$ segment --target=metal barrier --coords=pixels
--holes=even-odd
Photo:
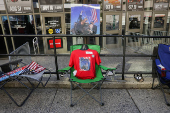
[[[0,38],[5,37],[9,38],[10,37],[53,37],[53,45],[55,45],[55,37],[117,37],[122,38],[123,44],[122,42],[123,46],[123,54],[100,54],[100,56],[105,57],[120,57],[124,58],[121,60],[123,60],[122,65],[122,72],[116,72],[116,74],[122,74],[122,80],[124,80],[124,74],[155,74],[151,72],[147,72],[141,71],[143,72],[137,71],[129,72],[125,72],[125,58],[128,57],[157,57],[153,55],[143,54],[138,55],[126,54],[126,38],[133,37],[138,39],[142,38],[143,39],[148,38],[150,41],[150,39],[159,38],[163,39],[163,38],[167,39],[170,38],[170,36],[149,36],[141,35],[137,34],[139,35],[0,35]],[[23,54],[17,54],[13,55],[9,54],[0,54],[0,56],[54,56],[55,58],[55,67],[56,65],[55,70],[57,71],[53,72],[47,72],[44,74],[49,74],[49,73],[53,74],[57,74],[57,80],[61,79],[59,77],[60,72],[59,74],[58,71],[57,55],[58,56],[70,56],[66,54],[56,54],[56,46],[54,46],[54,54],[27,54],[29,55]]]
[[[131,48],[135,51],[139,52],[140,53],[146,54],[150,54],[151,50],[153,50],[154,46],[158,45],[160,43],[168,44],[170,42],[169,39],[159,38],[142,38],[141,43],[141,44],[143,47],[142,51],[139,50],[139,46],[136,44],[131,46]],[[146,34],[142,34],[134,32],[130,32],[126,31],[130,34],[136,36],[155,36],[153,37],[158,36],[162,36],[160,37],[164,36],[168,36],[168,34],[169,36],[168,31],[161,31],[148,29]],[[135,36],[134,41],[137,42],[138,42],[137,38]],[[131,40],[132,42],[132,39]]]

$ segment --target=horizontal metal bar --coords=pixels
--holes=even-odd
[[[100,54],[100,56],[105,57],[123,57],[123,54],[115,54],[117,55],[113,54]],[[57,54],[57,56],[70,56],[70,54]]]
[[[100,54],[100,56],[105,57],[123,57],[123,54]]]
[[[136,55],[126,54],[125,57],[158,57],[155,55]]]
[[[58,74],[55,72],[44,72],[44,74]]]
[[[170,36],[143,36],[137,35],[139,36],[131,35],[63,35],[59,34],[61,35],[0,35],[0,37],[54,37],[52,36],[59,37],[131,37],[146,38],[170,38]]]
[[[53,54],[0,54],[0,56],[56,56]]]
[[[154,74],[156,73],[148,72],[138,71],[134,71],[132,72],[124,72],[124,74]],[[122,72],[115,72],[115,74],[122,74]],[[51,74],[56,74],[56,72],[51,72]],[[102,74],[106,74],[106,72],[102,72]],[[59,74],[64,74],[61,72],[59,72]],[[46,74],[50,74],[50,72],[48,73],[47,71]],[[70,74],[70,72],[67,73]]]
[[[132,71],[130,72],[124,72],[124,74],[155,74],[151,72],[138,71]],[[115,74],[122,74],[122,72],[115,72]],[[106,72],[101,72],[104,74],[106,74]]]
[[[0,54],[0,56],[56,56],[54,54],[35,54],[37,55],[31,54]],[[118,55],[112,54],[100,54],[101,57],[123,57],[123,54],[116,54]],[[127,55],[124,56],[126,57],[156,57],[156,55],[131,55],[127,54]],[[58,54],[57,56],[70,56],[70,54]]]
[[[37,55],[33,54],[0,54],[0,56],[56,56],[53,54],[35,54]],[[125,57],[156,57],[156,55],[136,55],[126,54]],[[123,54],[116,54],[118,55],[112,54],[100,54],[101,57],[123,57]],[[57,54],[57,56],[70,56],[70,54]]]
[[[138,71],[133,71],[135,72],[131,71],[133,72],[124,72],[124,74],[156,74],[151,72]]]

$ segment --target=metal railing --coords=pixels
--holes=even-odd
[[[100,56],[105,57],[120,57],[124,58],[121,60],[123,60],[122,65],[122,72],[116,72],[116,74],[122,74],[122,80],[124,80],[124,74],[155,74],[151,72],[140,71],[126,72],[125,71],[125,63],[126,63],[125,61],[126,57],[157,57],[153,55],[141,54],[136,55],[130,54],[126,54],[126,47],[127,47],[126,45],[127,41],[126,43],[126,38],[132,37],[137,38],[143,38],[141,39],[150,38],[148,39],[155,38],[162,38],[160,39],[164,38],[166,39],[170,38],[170,36],[155,36],[135,35],[137,36],[131,35],[0,35],[0,39],[2,37],[8,37],[6,38],[13,37],[52,37],[53,39],[53,45],[55,45],[55,37],[117,37],[122,38],[123,44],[122,42],[123,46],[123,54],[100,54]],[[33,54],[17,54],[13,55],[9,54],[0,54],[0,56],[54,56],[55,58],[55,72],[47,72],[44,74],[49,74],[49,73],[53,74],[57,74],[57,80],[61,79],[60,78],[59,75],[60,73],[58,71],[58,66],[57,57],[60,56],[69,56],[69,54],[57,54],[56,51],[56,46],[54,46],[54,54],[35,54],[37,55]]]

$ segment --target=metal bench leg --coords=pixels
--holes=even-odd
[[[78,85],[80,84],[75,83],[81,90],[82,88],[83,93],[84,92],[86,93],[78,99],[73,105],[72,100],[72,88],[71,91],[71,105],[70,106],[72,107],[78,103],[84,96],[88,95],[102,106],[104,105],[104,104],[96,99],[91,95],[89,93],[91,90],[95,88],[98,84],[97,84],[90,89],[89,91],[85,91],[81,86]],[[71,83],[71,89],[72,87],[72,81]],[[101,99],[102,101],[102,96]],[[100,86],[100,88],[101,88],[101,87]],[[100,91],[101,91],[101,90],[100,89]],[[100,93],[101,95],[101,92]]]
[[[155,88],[153,87],[154,85],[155,78],[153,78],[152,87],[153,90]]]
[[[162,86],[162,84],[159,77],[158,73],[157,73],[159,84],[161,90],[163,94],[165,101],[168,106],[170,106],[170,103],[167,101],[166,96],[164,90]]]
[[[19,107],[23,106],[30,96],[34,90],[33,88],[28,95],[21,104],[18,104],[10,94],[6,91],[4,87],[0,88],[5,92],[14,103]]]
[[[163,94],[165,101],[168,106],[170,106],[170,103],[167,101],[166,96],[164,90],[162,86],[162,84],[160,84],[160,88]]]
[[[73,107],[74,105],[72,102],[72,92],[73,86],[72,81],[70,81],[71,85],[71,102],[70,107]]]

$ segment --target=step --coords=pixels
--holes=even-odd
[[[126,80],[119,80],[109,81],[105,81],[102,86],[102,88],[107,88],[105,89],[114,88],[118,88],[122,89],[123,88],[131,89],[135,88],[134,89],[138,88],[149,89],[152,87],[152,81],[153,81],[152,77],[148,77],[144,78],[144,81],[142,82],[137,82],[134,78],[130,77],[126,78],[124,79]],[[61,80],[56,80],[56,78],[49,81],[46,87],[51,88],[70,88],[70,81],[69,83],[68,78],[61,77]],[[24,87],[23,85],[15,81],[12,81],[8,83],[4,86],[7,87]],[[82,84],[80,85],[84,88],[91,88],[91,84]],[[23,83],[29,86],[31,85],[26,81],[23,81]],[[158,82],[156,78],[155,80],[155,84],[158,84]],[[41,85],[38,87],[42,87]],[[45,83],[45,81],[42,82]]]

